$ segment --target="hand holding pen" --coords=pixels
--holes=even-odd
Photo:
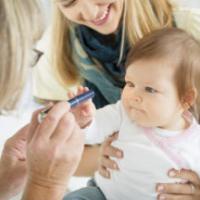
[[[69,103],[71,107],[71,111],[74,115],[80,127],[83,128],[89,124],[91,122],[95,112],[95,107],[91,100],[95,95],[94,91],[88,89],[88,88],[80,86],[78,89],[77,94],[75,94],[71,92],[68,93],[68,97],[71,99],[67,101]],[[51,108],[52,107],[49,108],[49,107],[40,112],[40,113],[38,116],[38,121],[41,123]]]

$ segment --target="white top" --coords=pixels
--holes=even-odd
[[[113,143],[113,145],[123,150],[124,154],[124,158],[115,161],[119,164],[120,171],[111,171],[111,179],[109,180],[102,177],[97,173],[96,173],[95,177],[97,184],[103,192],[108,200],[120,200],[124,199],[129,200],[135,199],[142,200],[151,200],[156,199],[155,187],[157,183],[163,183],[181,181],[170,178],[167,175],[168,170],[172,168],[188,168],[200,173],[200,162],[195,162],[200,159],[200,127],[194,119],[193,120],[191,126],[183,132],[175,131],[170,131],[157,128],[144,128],[139,126],[130,120],[127,116],[120,101],[117,104],[109,105],[97,111],[95,118],[91,126],[86,129],[86,140],[89,144],[102,142],[104,138],[116,131],[119,131],[119,137],[117,141]]]

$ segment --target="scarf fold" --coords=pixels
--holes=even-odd
[[[113,80],[115,85],[121,88],[124,86],[125,66],[125,62],[127,54],[129,49],[128,42],[125,42],[125,46],[121,63],[118,66],[118,58],[119,60],[121,41],[122,29],[119,30],[119,31],[114,34],[107,35],[103,35],[85,26],[77,26],[75,31],[78,38],[83,48],[90,58],[95,58],[102,66],[107,73],[111,76]]]

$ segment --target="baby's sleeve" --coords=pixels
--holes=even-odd
[[[88,144],[99,144],[103,142],[107,136],[108,136],[120,130],[120,127],[122,119],[121,101],[120,101],[115,104],[113,104],[103,107],[105,108],[98,109],[95,116],[93,121],[92,122],[89,127],[85,128],[84,130],[86,141],[85,143]]]

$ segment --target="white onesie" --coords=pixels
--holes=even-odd
[[[156,196],[155,187],[157,183],[161,183],[176,182],[177,180],[168,177],[167,174],[168,170],[172,168],[188,168],[200,173],[200,127],[193,117],[190,127],[186,130],[180,132],[178,131],[170,131],[158,128],[148,128],[140,127],[129,119],[120,101],[118,103],[104,107],[104,108],[97,110],[95,119],[89,127],[85,130],[87,144],[94,144],[103,142],[105,138],[114,132],[119,131],[119,139],[112,144],[121,149],[124,153],[124,159],[115,159],[121,171],[111,170],[111,180],[102,177],[97,173],[95,174],[95,178],[97,185],[102,191],[108,200],[155,200]]]

